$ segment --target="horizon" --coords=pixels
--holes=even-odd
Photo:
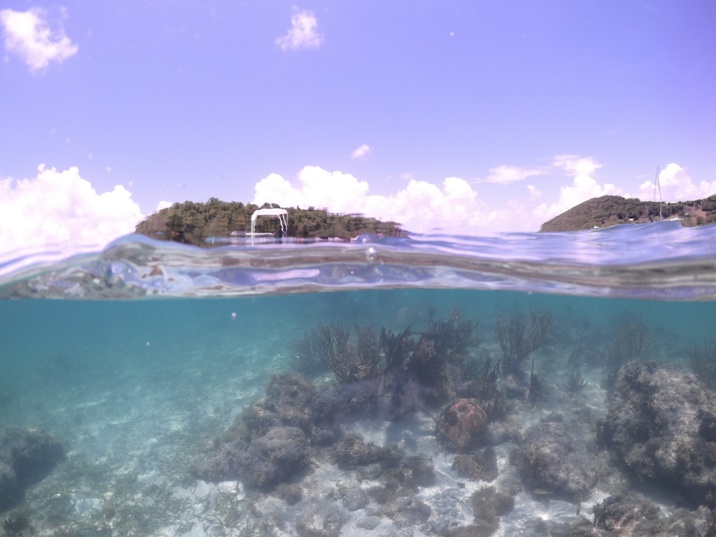
[[[707,0],[611,4],[557,0],[537,5],[524,0],[474,2],[470,0],[340,4],[325,1],[242,4],[219,0],[210,5],[137,0],[100,7],[75,0],[59,3],[10,0],[0,10],[0,34],[3,50],[0,78],[6,94],[0,105],[4,126],[0,134],[0,251],[47,244],[105,243],[132,230],[138,222],[169,204],[214,198],[327,209],[330,213],[357,214],[396,222],[413,231],[486,235],[509,231],[538,231],[541,224],[588,199],[610,194],[658,201],[657,176],[663,202],[703,199],[716,193],[716,154],[713,149],[716,102],[713,98],[716,7]]]

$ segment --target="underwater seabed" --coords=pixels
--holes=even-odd
[[[679,520],[680,535],[711,535],[711,511],[674,494],[673,487],[628,470],[600,437],[611,386],[623,380],[611,378],[605,363],[621,326],[646,326],[650,343],[629,359],[657,361],[655,366],[688,373],[692,350],[711,336],[716,303],[676,303],[569,297],[490,291],[361,291],[357,292],[212,300],[170,300],[117,302],[7,301],[0,303],[4,327],[0,349],[3,375],[0,379],[0,426],[38,427],[58,438],[67,455],[43,480],[28,487],[17,503],[0,515],[0,535],[76,536],[316,536],[621,535],[633,531],[635,521],[605,509],[606,499],[626,494],[640,517],[662,520]],[[400,416],[341,414],[336,437],[322,445],[309,445],[307,466],[276,487],[248,487],[239,479],[214,482],[197,478],[196,465],[216,452],[250,406],[263,397],[272,375],[301,373],[322,394],[331,393],[339,383],[329,367],[305,373],[296,359],[296,342],[320,324],[338,320],[352,331],[355,324],[401,331],[410,327],[415,340],[427,331],[430,307],[440,319],[455,311],[474,322],[479,345],[468,348],[464,359],[478,371],[488,356],[496,362],[502,354],[496,335],[496,321],[547,310],[553,319],[550,337],[520,365],[525,377],[504,396],[514,407],[505,416],[491,419],[489,434],[464,453],[481,453],[494,448],[497,475],[467,476],[452,467],[458,454],[435,430],[447,402],[424,404]],[[592,482],[585,494],[569,494],[542,485],[525,467],[538,428],[568,431],[567,443],[581,437]],[[353,432],[378,448],[394,447],[392,462],[338,464],[335,456]],[[539,397],[530,397],[529,380],[533,374],[542,382]],[[435,478],[421,480],[416,460],[431,468]],[[610,517],[610,531],[593,526],[599,517]],[[577,361],[580,382],[573,379]],[[399,483],[390,485],[399,469]]]

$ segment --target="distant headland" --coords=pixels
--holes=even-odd
[[[700,200],[664,203],[647,201],[643,201],[636,198],[626,198],[614,195],[607,195],[593,198],[578,205],[542,224],[540,232],[554,232],[582,230],[606,227],[619,224],[652,222],[661,219],[665,220],[678,218],[685,226],[696,226],[716,222],[716,195]]]

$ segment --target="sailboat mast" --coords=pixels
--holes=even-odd
[[[662,197],[659,177],[660,173],[660,166],[657,164],[656,173],[654,191],[654,203],[656,200],[656,194],[657,188],[659,193],[659,220],[661,221],[663,220],[662,211]]]

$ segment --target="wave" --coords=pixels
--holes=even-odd
[[[509,233],[488,237],[433,235],[411,235],[407,238],[360,236],[350,243],[334,242],[299,243],[294,241],[204,249],[135,235],[126,235],[98,251],[84,251],[68,256],[58,247],[0,254],[0,298],[139,299],[157,297],[222,297],[248,295],[306,293],[333,290],[420,288],[503,290],[576,295],[675,300],[716,300],[716,225],[687,228],[674,221],[648,224],[631,224],[590,231],[555,233]]]

